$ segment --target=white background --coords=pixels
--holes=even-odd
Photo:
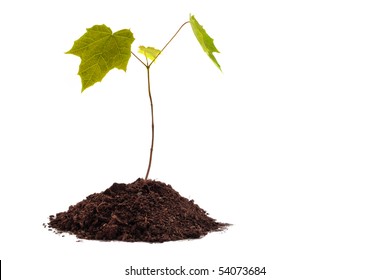
[[[213,275],[204,279],[390,279],[389,205],[390,131],[390,7],[387,1],[207,1],[203,0],[189,1],[51,1],[2,1],[0,5],[1,42],[0,47],[0,189],[1,193],[0,250],[3,278],[11,279],[148,279],[125,276],[124,272],[127,267],[203,267],[217,270],[221,266],[266,266],[266,277],[232,277]],[[199,240],[156,244],[84,241],[78,243],[73,236],[60,237],[42,227],[49,215],[65,210],[91,193],[103,191],[114,182],[132,182],[146,173],[150,139],[150,115],[145,70],[136,59],[131,58],[126,72],[113,70],[100,82],[80,95],[81,85],[78,75],[79,57],[64,54],[84,32],[85,28],[104,23],[115,31],[129,27],[135,35],[134,50],[141,44],[161,48],[192,12],[212,37],[221,53],[216,55],[224,71],[220,73],[199,47],[189,26],[185,27],[152,68],[152,90],[155,105],[156,133],[154,160],[150,177],[170,184],[184,196],[193,199],[215,219],[235,224],[225,232],[210,234]]]

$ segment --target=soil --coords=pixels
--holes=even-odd
[[[219,222],[208,216],[207,212],[199,207],[194,201],[183,197],[169,185],[158,181],[138,179],[130,184],[114,183],[111,187],[100,193],[91,194],[87,198],[76,204],[69,207],[68,211],[58,213],[49,217],[48,227],[55,229],[57,233],[67,232],[75,235],[81,239],[86,239],[108,241],[114,240],[132,242],[160,242],[200,238],[213,231],[220,231],[226,228],[229,224]]]

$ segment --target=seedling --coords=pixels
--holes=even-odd
[[[138,53],[144,56],[144,61],[131,50],[132,44],[135,40],[132,32],[128,29],[123,29],[113,33],[111,29],[105,25],[95,25],[91,28],[87,28],[87,32],[74,42],[73,47],[66,53],[75,55],[81,58],[78,74],[81,78],[82,86],[82,92],[89,87],[102,80],[108,72],[114,68],[122,70],[126,72],[128,62],[132,54],[146,69],[147,75],[147,86],[151,110],[151,123],[152,135],[149,159],[145,180],[147,180],[150,172],[153,157],[154,135],[154,119],[153,102],[151,92],[151,88],[150,69],[156,60],[171,42],[185,25],[189,23],[196,38],[204,51],[220,71],[221,68],[213,53],[219,53],[213,42],[214,40],[208,35],[203,27],[198,22],[193,15],[190,15],[189,20],[182,24],[176,32],[161,50],[151,47],[139,46]]]

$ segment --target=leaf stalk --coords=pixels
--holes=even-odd
[[[176,36],[180,31],[186,24],[191,23],[188,21],[184,23],[183,23],[176,32],[166,44],[161,50],[159,54],[156,57],[150,64],[151,66],[154,62],[161,54],[165,49],[171,42]]]

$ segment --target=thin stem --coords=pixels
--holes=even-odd
[[[148,168],[146,173],[145,180],[149,179],[148,178],[151,166],[153,153],[154,141],[154,117],[153,102],[151,93],[150,80],[150,65],[149,65],[145,68],[147,69],[148,87],[148,92],[150,101],[151,111],[152,129],[152,135],[150,152]]]
[[[176,36],[185,25],[189,23],[189,21],[186,21],[188,22],[183,23],[177,31],[166,44],[161,50],[156,57],[150,64],[151,66],[154,62],[164,50]]]
[[[180,27],[177,31],[165,45],[155,59],[149,63],[149,62],[146,56],[146,63],[141,60],[137,55],[132,52],[133,55],[146,67],[147,71],[148,89],[148,93],[150,101],[151,111],[152,132],[151,146],[150,150],[149,161],[147,171],[145,176],[145,180],[147,180],[150,172],[152,162],[154,143],[154,114],[152,97],[151,92],[150,72],[150,68],[151,66],[157,58],[164,50],[176,36],[179,32],[189,21],[188,21],[183,24]]]

